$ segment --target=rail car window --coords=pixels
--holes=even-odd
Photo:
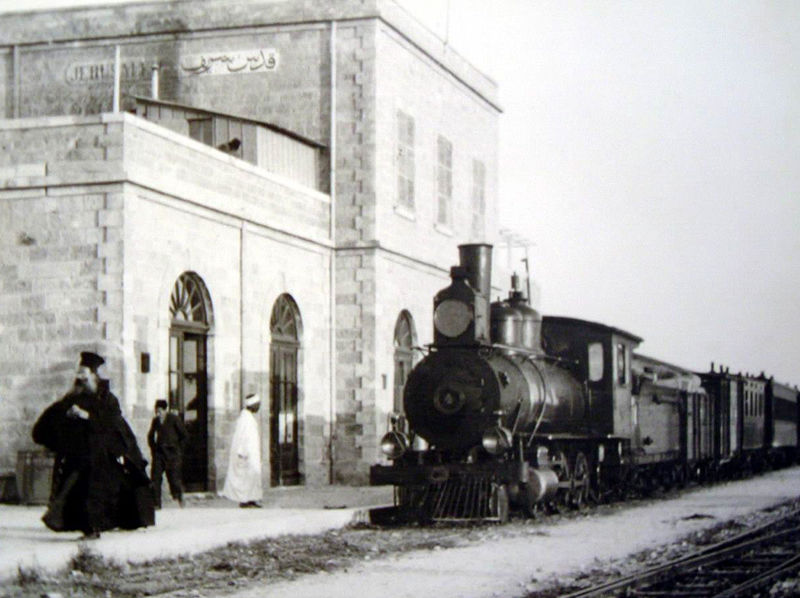
[[[590,381],[595,382],[602,380],[604,367],[603,358],[603,348],[601,343],[596,342],[588,344],[588,375]]]
[[[397,202],[403,209],[414,210],[415,192],[415,158],[414,154],[415,138],[415,127],[414,118],[402,111],[397,111],[397,175],[398,189]]]
[[[629,383],[629,373],[627,348],[622,342],[616,345],[616,373],[617,383],[623,385]]]

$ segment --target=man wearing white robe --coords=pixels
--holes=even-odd
[[[237,502],[242,508],[255,507],[261,507],[258,501],[262,500],[263,492],[261,482],[260,436],[258,430],[258,423],[255,416],[260,406],[259,396],[250,394],[245,398],[245,406],[237,420],[231,443],[227,473],[221,496]]]

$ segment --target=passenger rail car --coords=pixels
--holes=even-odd
[[[635,353],[642,339],[621,329],[575,318],[543,317],[530,306],[513,279],[508,299],[491,303],[491,245],[459,245],[460,264],[451,268],[451,284],[433,297],[434,340],[426,357],[410,371],[404,390],[403,413],[392,418],[392,427],[380,443],[389,464],[375,464],[370,471],[371,485],[393,484],[397,503],[392,509],[373,514],[374,520],[399,519],[441,520],[464,519],[506,520],[512,507],[532,516],[539,507],[551,510],[580,506],[591,499],[599,500],[715,476],[723,463],[767,462],[770,453],[785,455],[785,463],[797,457],[798,393],[764,378],[736,377],[714,372],[701,376],[680,367]]]
[[[799,427],[800,417],[799,398],[797,389],[777,382],[772,378],[768,378],[766,382],[765,400],[766,404],[766,422],[764,443],[767,448],[770,465],[781,466],[797,461],[800,447],[800,431]]]

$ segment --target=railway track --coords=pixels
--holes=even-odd
[[[765,525],[699,551],[691,555],[656,566],[624,578],[562,596],[562,598],[607,598],[614,597],[637,598],[730,598],[742,596],[752,596],[758,589],[800,570],[800,511],[795,511],[782,519]]]

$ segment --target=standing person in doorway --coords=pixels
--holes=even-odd
[[[160,509],[162,505],[161,498],[162,477],[165,472],[172,498],[178,502],[182,509],[184,506],[182,476],[183,448],[187,438],[187,432],[179,416],[169,411],[166,400],[160,399],[155,402],[155,416],[152,421],[148,435],[148,443],[152,457],[151,474],[156,509]]]
[[[85,540],[98,538],[101,531],[116,528],[132,529],[154,524],[153,499],[145,461],[139,449],[134,434],[122,415],[118,399],[110,392],[108,380],[99,377],[98,370],[105,360],[95,353],[82,352],[73,387],[63,398],[49,406],[38,419],[32,431],[33,440],[56,453],[49,504],[42,521],[53,531],[83,531]]]
[[[237,502],[241,508],[261,507],[260,501],[263,495],[261,480],[260,436],[258,429],[258,423],[255,416],[260,406],[260,398],[254,394],[250,394],[245,399],[245,408],[240,412],[231,441],[227,473],[221,496]]]

